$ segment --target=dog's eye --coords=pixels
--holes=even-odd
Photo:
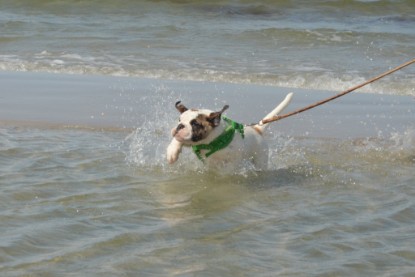
[[[195,128],[202,127],[202,125],[195,120],[192,120],[190,123],[192,127],[197,127]]]

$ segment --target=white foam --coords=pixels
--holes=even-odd
[[[253,73],[241,71],[228,71],[217,69],[199,69],[189,68],[163,69],[143,68],[139,66],[131,66],[131,61],[125,61],[110,57],[98,57],[84,56],[74,53],[52,53],[45,50],[37,54],[32,58],[26,58],[13,55],[0,55],[0,69],[4,71],[23,71],[77,74],[84,74],[118,76],[125,76],[145,78],[178,80],[218,82],[241,84],[252,84],[293,88],[336,91],[342,91],[368,80],[358,72],[336,73],[312,64],[297,65],[279,73]],[[415,80],[410,74],[393,75],[385,78],[361,88],[356,92],[397,95],[415,95]]]

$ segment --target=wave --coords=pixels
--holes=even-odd
[[[373,76],[356,72],[337,73],[308,64],[294,66],[290,68],[286,68],[285,72],[274,73],[258,72],[248,73],[215,69],[180,69],[142,69],[127,65],[126,66],[110,63],[103,58],[87,57],[76,54],[62,54],[62,55],[43,58],[29,62],[20,60],[18,56],[8,55],[0,56],[0,71],[44,72],[62,74],[76,74],[99,75],[174,80],[247,84],[319,90],[342,91],[365,81]],[[358,92],[397,95],[415,95],[415,80],[412,74],[397,74],[392,75],[362,88]],[[43,52],[40,56],[48,56],[47,52]],[[383,73],[379,70],[377,74]]]
[[[208,3],[194,0],[146,1],[123,0],[118,2],[91,0],[35,0],[26,6],[26,0],[3,1],[0,13],[0,24],[3,28],[0,38],[0,70],[119,76],[266,85],[311,89],[340,91],[363,81],[413,57],[414,24],[415,18],[410,11],[414,8],[413,1],[359,1],[355,0],[343,1],[322,0],[310,2],[299,0],[228,1],[216,0]],[[415,95],[415,84],[414,71],[410,69],[363,88],[363,92],[403,95]]]
[[[347,7],[352,11],[370,14],[377,13],[390,13],[396,9],[397,4],[413,7],[414,3],[412,0],[352,0],[320,0],[311,2],[302,0],[269,0],[243,1],[213,0],[208,2],[196,0],[187,0],[183,1],[173,0],[166,0],[153,2],[144,0],[123,0],[115,2],[110,0],[66,0],[62,1],[48,0],[36,0],[28,2],[24,0],[8,0],[2,1],[7,8],[13,6],[31,9],[41,9],[71,5],[75,8],[83,8],[87,7],[92,8],[102,7],[113,8],[123,8],[127,9],[133,7],[145,4],[156,6],[167,4],[183,7],[183,6],[196,8],[203,12],[209,11],[212,12],[232,14],[265,15],[272,13],[276,13],[280,10],[291,9],[302,7],[311,7],[315,9],[339,9]]]

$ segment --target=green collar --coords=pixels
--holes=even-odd
[[[244,127],[243,125],[232,120],[224,116],[221,117],[227,125],[227,126],[221,135],[220,135],[208,144],[204,144],[196,145],[192,146],[194,152],[198,158],[202,161],[206,158],[218,151],[228,146],[232,141],[234,137],[235,131],[238,131],[244,139]],[[209,150],[205,154],[205,158],[201,155],[201,150]]]

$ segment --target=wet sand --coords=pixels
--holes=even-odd
[[[189,107],[204,107],[214,109],[221,107],[226,103],[231,107],[226,113],[232,118],[246,124],[256,122],[277,105],[289,91],[294,92],[293,100],[285,112],[291,111],[338,93],[266,86],[151,79],[99,76],[52,74],[48,73],[0,72],[0,81],[2,85],[0,92],[0,123],[4,125],[50,127],[102,128],[118,130],[139,128],[144,121],[151,121],[149,114],[154,114],[155,118],[162,118],[173,123],[177,120],[173,104],[177,100],[181,100]],[[408,96],[394,96],[353,92],[346,96],[314,109],[273,124],[273,128],[288,135],[301,136],[347,138],[371,137],[405,130],[414,126],[415,112],[415,98]]]

